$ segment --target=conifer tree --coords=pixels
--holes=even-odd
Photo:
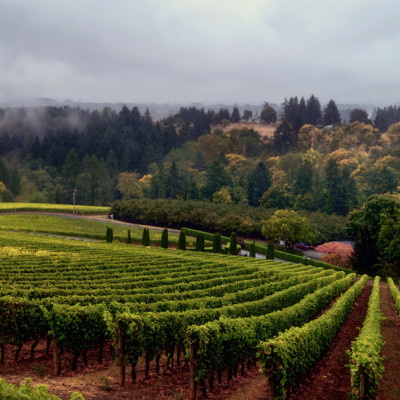
[[[217,233],[213,235],[213,252],[216,253],[221,253],[222,251],[222,247],[221,234]]]
[[[128,229],[127,244],[132,244],[131,233],[130,229]]]
[[[255,242],[254,240],[250,245],[249,254],[250,252],[250,257],[256,258],[254,257],[256,257],[256,253]]]
[[[186,250],[186,237],[185,233],[181,230],[179,235],[178,244],[178,249],[181,250]]]
[[[267,251],[266,259],[270,259],[273,260],[274,258],[274,243],[272,242],[268,242]]]
[[[314,95],[310,95],[312,96],[307,100],[306,105],[306,117],[304,123],[309,124],[316,125],[320,124],[322,120],[322,116],[320,103],[318,99]]]
[[[233,109],[231,116],[231,121],[236,123],[240,121],[240,113],[238,107],[235,106]]]
[[[230,241],[230,254],[232,255],[236,255],[237,253],[237,236],[236,232],[232,232],[231,234]]]
[[[164,248],[168,248],[168,231],[167,227],[165,227],[162,233],[161,242],[161,247]]]
[[[323,116],[323,124],[326,125],[337,125],[341,123],[341,118],[335,102],[332,100],[330,100],[327,105],[324,109]]]
[[[271,185],[271,177],[269,171],[266,167],[264,163],[260,161],[253,172],[249,177],[248,182],[248,201],[250,206],[257,207],[260,205],[259,201],[262,196],[268,189]]]
[[[204,235],[201,233],[200,232],[197,236],[196,241],[196,251],[199,251],[204,252]]]
[[[143,229],[142,240],[142,245],[145,246],[149,246],[150,244],[150,235],[149,228],[145,228]]]
[[[113,229],[109,227],[107,227],[106,234],[106,242],[111,243],[113,240]]]

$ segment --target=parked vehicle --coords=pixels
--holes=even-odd
[[[306,244],[308,243],[299,243],[295,245],[297,248],[305,250],[315,250],[315,248],[311,245]]]

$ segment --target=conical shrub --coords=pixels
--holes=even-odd
[[[199,251],[204,252],[204,235],[200,233],[200,234],[197,235],[196,242],[196,251]]]
[[[266,258],[269,259],[273,260],[274,258],[274,243],[272,242],[268,242],[267,253]]]
[[[179,235],[178,244],[178,249],[181,250],[186,250],[186,237],[185,233],[181,230]]]
[[[168,231],[167,227],[165,227],[162,233],[161,242],[161,247],[164,248],[168,248]]]
[[[250,256],[251,257],[255,258],[256,256],[256,252],[255,241],[253,241],[250,245],[250,250],[249,248]]]
[[[216,253],[221,253],[222,251],[222,245],[221,234],[217,233],[213,235],[213,252]]]
[[[237,236],[236,232],[232,232],[231,234],[230,241],[230,254],[232,255],[236,255],[237,253]]]

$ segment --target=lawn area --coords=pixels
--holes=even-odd
[[[112,227],[115,240],[127,240],[128,229],[131,229],[132,241],[141,242],[143,229],[134,227],[130,228],[116,224],[98,221],[54,215],[55,216],[31,214],[0,214],[0,230],[30,232],[57,234],[60,235],[98,239],[105,239],[106,227]],[[161,238],[161,231],[150,231],[150,238],[152,242],[159,243]],[[169,233],[169,241],[173,243],[178,242],[178,235]]]

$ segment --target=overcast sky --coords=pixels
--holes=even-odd
[[[332,98],[339,103],[372,103],[376,105],[399,104],[400,97],[400,0],[227,0],[0,0],[0,101],[31,97],[48,97],[60,100],[107,102],[188,102],[258,104],[268,101],[280,103],[286,97],[316,95],[323,103]]]

